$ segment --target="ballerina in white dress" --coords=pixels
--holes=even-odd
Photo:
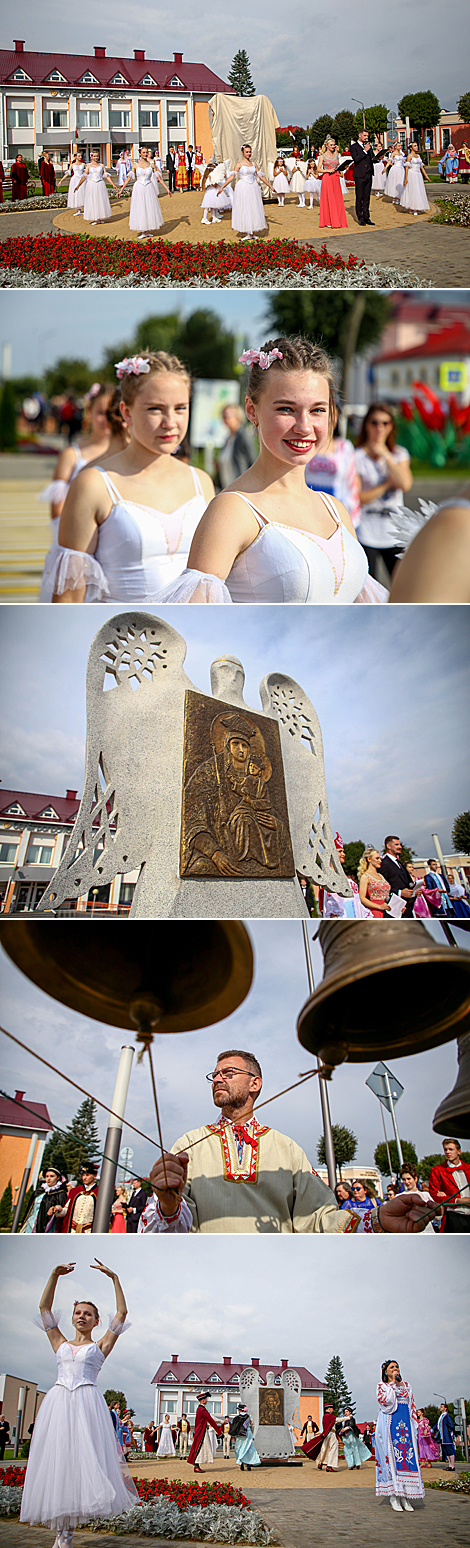
[[[390,157],[385,168],[386,175],[385,192],[385,196],[390,199],[398,206],[402,195],[404,183],[404,169],[405,157],[400,145],[397,141],[392,149]]]
[[[149,236],[151,232],[159,229],[165,224],[156,190],[159,182],[165,187],[163,178],[155,171],[147,155],[141,154],[136,167],[128,176],[122,186],[122,193],[127,185],[135,179],[131,202],[129,217],[129,229],[139,232],[138,240],[142,240]]]
[[[75,216],[78,216],[83,209],[85,196],[85,183],[84,179],[85,169],[85,165],[82,154],[78,152],[76,156],[72,161],[65,175],[59,182],[57,186],[60,187],[69,179],[69,183],[67,203],[67,208],[72,209]]]
[[[383,197],[386,184],[386,162],[384,157],[379,161],[374,163],[374,170],[371,191],[378,197]]]
[[[58,540],[47,557],[40,601],[67,603],[115,601],[144,606],[155,602],[163,586],[186,567],[192,539],[214,489],[212,480],[174,455],[187,434],[191,385],[188,370],[176,357],[158,351],[145,357],[135,356],[118,363],[117,374],[122,385],[121,414],[130,436],[128,446],[117,455],[106,459],[105,466],[82,470],[71,486],[61,518]]]
[[[52,481],[39,494],[38,499],[41,503],[48,502],[50,505],[53,542],[57,538],[61,513],[71,482],[88,463],[106,455],[110,439],[110,428],[107,418],[107,409],[113,395],[112,385],[106,384],[94,383],[86,395],[81,435],[60,452],[55,467]]]
[[[336,604],[359,602],[387,602],[387,592],[368,576],[367,556],[357,540],[349,514],[342,503],[307,487],[305,466],[328,446],[337,418],[335,384],[332,364],[325,352],[308,339],[281,337],[256,350],[243,351],[240,362],[251,366],[246,399],[246,412],[260,439],[260,455],[253,465],[211,502],[194,536],[186,571],[157,597],[158,603],[265,603],[278,602]]]
[[[175,1457],[175,1449],[173,1441],[169,1414],[165,1414],[161,1428],[161,1432],[157,1452],[157,1458],[171,1457]]]
[[[232,229],[243,233],[243,240],[252,240],[255,231],[265,230],[267,226],[259,184],[260,179],[274,192],[272,185],[264,176],[252,160],[252,147],[246,144],[241,147],[242,159],[235,167],[219,191],[219,199],[223,194],[224,190],[233,179],[237,179],[234,190],[232,210]]]
[[[96,1383],[104,1362],[126,1327],[126,1302],[117,1274],[95,1259],[93,1267],[112,1279],[116,1296],[116,1313],[109,1321],[109,1329],[99,1341],[93,1342],[92,1331],[99,1321],[99,1313],[94,1303],[83,1301],[75,1302],[73,1313],[74,1340],[68,1341],[58,1328],[60,1313],[54,1314],[52,1308],[58,1278],[74,1271],[75,1263],[59,1265],[52,1272],[40,1301],[41,1322],[57,1358],[57,1378],[55,1386],[46,1394],[35,1421],[23,1491],[20,1520],[32,1524],[40,1524],[56,1531],[55,1548],[71,1548],[75,1526],[98,1517],[116,1516],[133,1509],[138,1501],[138,1495],[118,1444],[108,1406]]]
[[[284,157],[278,157],[274,165],[272,186],[277,196],[279,206],[283,207],[285,203],[285,195],[289,192],[290,184],[285,165]]]
[[[416,215],[430,210],[430,208],[425,189],[423,179],[430,180],[419,153],[419,147],[417,142],[413,142],[405,166],[403,191],[400,200],[400,207]]]
[[[99,159],[99,152],[91,152],[90,161],[85,169],[84,177],[77,186],[77,192],[85,181],[85,191],[83,213],[83,219],[95,225],[110,218],[112,214],[111,206],[107,192],[104,185],[106,180],[114,188],[114,181]]]

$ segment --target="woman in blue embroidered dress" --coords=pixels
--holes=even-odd
[[[402,1379],[398,1362],[389,1359],[382,1365],[382,1378],[377,1390],[379,1413],[375,1434],[376,1480],[376,1494],[380,1497],[387,1496],[394,1511],[413,1511],[412,1499],[424,1499],[424,1491],[419,1462],[417,1413],[410,1385]]]

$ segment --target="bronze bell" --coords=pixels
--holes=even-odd
[[[456,1083],[453,1089],[444,1099],[436,1111],[433,1121],[433,1128],[435,1132],[457,1139],[470,1137],[470,1033],[466,1033],[457,1039],[458,1059],[458,1073]]]
[[[253,955],[250,938],[244,924],[237,921],[153,922],[128,921],[123,931],[115,920],[81,924],[77,921],[0,921],[0,943],[19,969],[48,994],[73,1009],[96,1020],[134,1031],[136,1024],[154,1026],[160,1034],[189,1031],[211,1025],[230,1015],[247,996],[253,977]]]
[[[299,1042],[331,1068],[346,1060],[358,1062],[370,1059],[412,1054],[437,1046],[453,1038],[470,1026],[470,952],[446,945],[437,944],[421,922],[385,920],[380,922],[324,921],[318,931],[324,957],[324,978],[301,1010],[297,1024]]]

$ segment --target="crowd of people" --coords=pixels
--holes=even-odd
[[[319,913],[325,918],[349,918],[372,919],[396,918],[439,919],[470,919],[468,879],[464,868],[441,867],[436,859],[427,859],[428,869],[422,878],[417,876],[411,859],[404,864],[401,858],[402,844],[398,836],[388,834],[384,841],[382,854],[373,844],[365,847],[357,868],[357,876],[348,874],[353,896],[348,899],[313,885],[306,900],[311,913]],[[344,842],[339,833],[335,834],[335,846],[341,865],[346,866]]]

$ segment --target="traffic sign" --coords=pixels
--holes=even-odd
[[[467,387],[468,379],[468,369],[466,363],[460,361],[454,362],[442,362],[440,366],[439,379],[441,389],[445,391],[459,391],[463,390]]]
[[[373,1092],[393,1116],[393,1106],[400,1098],[403,1093],[404,1088],[391,1071],[383,1062],[379,1062],[365,1083]],[[388,1076],[388,1083],[384,1077]],[[387,1091],[387,1083],[389,1088]]]

